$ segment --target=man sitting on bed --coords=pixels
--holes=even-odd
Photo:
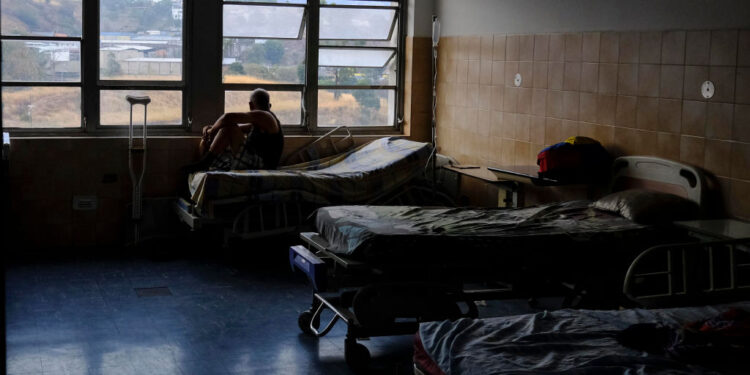
[[[280,122],[271,109],[270,97],[267,91],[262,89],[256,89],[250,94],[249,112],[224,113],[213,125],[208,125],[204,127],[201,141],[199,147],[203,158],[198,162],[182,168],[185,173],[191,173],[199,171],[212,170],[226,171],[230,170],[269,169],[276,169],[279,163],[284,143],[284,137]]]

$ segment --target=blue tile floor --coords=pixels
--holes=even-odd
[[[309,288],[300,276],[292,274],[286,262],[285,246],[277,246],[270,257],[258,257],[259,249],[233,249],[231,254],[212,250],[213,256],[162,254],[157,257],[140,255],[116,255],[105,258],[88,255],[43,261],[12,261],[6,267],[6,311],[7,373],[12,374],[186,374],[349,374],[343,351],[345,328],[341,323],[326,337],[317,339],[302,335],[297,326],[298,313],[307,308],[311,297]],[[370,372],[378,374],[411,374],[412,337],[406,336],[377,338],[363,342],[374,356]],[[134,288],[167,287],[171,295],[139,297]],[[239,257],[238,252],[253,253],[257,255]]]

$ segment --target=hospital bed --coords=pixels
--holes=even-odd
[[[552,293],[566,295],[570,302],[583,295],[599,298],[615,296],[613,303],[620,303],[619,289],[630,262],[644,249],[661,244],[689,241],[682,231],[669,225],[647,225],[637,223],[615,214],[592,209],[589,201],[571,201],[536,207],[517,209],[490,209],[371,206],[349,206],[327,207],[318,210],[316,221],[318,232],[301,233],[305,245],[291,246],[289,254],[292,267],[306,275],[313,287],[312,307],[299,315],[298,324],[303,332],[320,337],[328,333],[339,319],[347,324],[345,351],[347,363],[356,368],[364,366],[369,358],[368,350],[356,341],[360,338],[415,332],[420,321],[477,317],[476,300],[529,297]],[[677,194],[700,204],[704,195],[705,179],[701,172],[693,167],[663,159],[648,157],[623,157],[615,160],[611,182],[612,192],[636,188]],[[325,309],[334,312],[331,320],[321,327],[320,316]]]
[[[313,145],[336,151],[345,151],[324,158],[309,160],[321,156],[320,147],[307,148],[292,155],[294,160],[303,162],[275,170],[212,171],[195,173],[189,177],[191,199],[178,199],[174,206],[179,219],[195,230],[210,226],[224,228],[224,244],[232,238],[248,239],[297,231],[311,213],[318,207],[334,204],[377,204],[396,200],[424,187],[412,183],[422,174],[430,151],[429,144],[393,137],[384,137],[352,149],[341,141],[317,140]]]
[[[550,373],[572,373],[583,374],[647,372],[657,374],[729,372],[745,374],[750,363],[747,358],[750,340],[750,316],[744,315],[744,325],[737,325],[742,331],[732,331],[733,340],[745,341],[743,360],[726,348],[705,344],[702,339],[683,344],[681,353],[677,333],[687,323],[713,318],[736,307],[750,313],[750,237],[730,240],[663,245],[650,248],[642,253],[631,263],[623,284],[624,293],[638,305],[663,308],[650,310],[639,308],[619,310],[576,310],[570,309],[513,316],[448,321],[422,322],[414,339],[414,375]],[[659,335],[646,335],[647,331],[639,332],[634,336],[639,346],[621,338],[623,333],[635,325],[641,325],[639,329],[655,329],[673,334],[660,344],[670,347],[665,352],[659,344]],[[726,322],[713,325],[722,330],[730,325]],[[643,350],[647,348],[657,346],[656,350]]]

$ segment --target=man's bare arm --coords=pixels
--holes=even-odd
[[[227,113],[221,116],[210,129],[209,132],[214,134],[223,127],[230,125],[240,125],[240,129],[245,133],[247,133],[254,127],[265,133],[277,133],[279,130],[278,125],[273,115],[266,111],[259,110],[255,110],[250,112],[245,112]]]

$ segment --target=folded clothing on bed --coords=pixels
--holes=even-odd
[[[260,201],[283,200],[299,200],[320,204],[346,204],[365,203],[400,186],[422,170],[430,153],[430,144],[417,142],[395,137],[385,137],[373,141],[343,154],[321,160],[288,167],[280,170],[251,170],[220,172],[202,172],[192,175],[190,181],[190,190],[192,199],[200,209],[208,199],[219,199],[237,197],[246,197]]]
[[[657,323],[676,330],[689,322],[707,320],[733,308],[750,309],[750,302],[739,302],[729,305],[649,310],[636,309],[622,310],[565,310],[505,317],[422,323],[419,330],[422,348],[445,374],[508,374],[531,373],[574,373],[578,374],[625,373],[673,374],[678,373],[710,373],[707,370],[663,354],[650,354],[642,350],[630,348],[617,341],[621,331],[636,324]]]
[[[404,262],[411,256],[425,262],[437,255],[467,258],[479,256],[483,252],[492,253],[503,252],[503,257],[508,260],[511,253],[518,253],[528,257],[545,256],[551,257],[558,252],[571,256],[569,250],[580,251],[582,256],[588,250],[598,250],[602,252],[620,247],[630,247],[631,251],[645,250],[644,245],[659,242],[659,237],[670,233],[651,226],[638,224],[615,214],[589,208],[591,201],[570,201],[522,209],[468,208],[435,208],[404,206],[343,206],[325,207],[318,210],[316,220],[317,231],[329,242],[331,251],[358,260],[388,262],[390,258],[398,262]]]

